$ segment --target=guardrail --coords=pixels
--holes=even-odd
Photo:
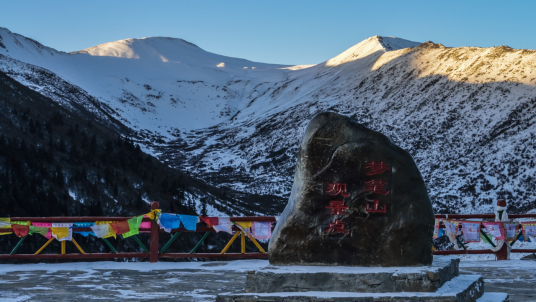
[[[246,253],[245,234],[242,229],[233,225],[234,236],[220,253],[200,253],[196,252],[207,236],[216,231],[211,227],[197,227],[195,231],[188,230],[183,227],[170,230],[173,235],[159,250],[159,234],[165,230],[160,229],[156,221],[144,217],[141,222],[150,222],[150,228],[139,228],[140,233],[150,233],[149,249],[135,236],[131,236],[145,252],[117,252],[107,239],[101,238],[111,251],[111,253],[85,253],[73,237],[72,241],[81,253],[66,254],[65,249],[66,241],[61,241],[61,254],[42,254],[41,251],[55,238],[52,238],[34,254],[16,254],[17,250],[27,236],[22,237],[10,254],[0,254],[0,260],[21,259],[50,259],[61,260],[84,259],[103,259],[136,258],[149,259],[150,262],[158,262],[159,258],[195,258],[218,259],[268,259],[268,255],[254,238],[250,236],[250,239],[260,251]],[[111,221],[125,221],[132,217],[89,217],[12,217],[10,221],[56,222],[69,223],[74,222]],[[205,233],[189,253],[166,253],[166,251],[176,239],[180,233],[193,233],[200,232]],[[472,254],[495,254],[497,260],[507,260],[507,248],[506,243],[497,253],[490,249],[474,250],[434,250],[433,255]],[[495,214],[437,214],[434,218],[445,219],[495,219]],[[253,216],[251,217],[229,217],[232,222],[248,221],[269,222],[276,222],[275,216]],[[227,253],[228,247],[241,235],[241,253]],[[536,214],[510,214],[509,218],[513,219],[522,218],[536,218]],[[536,253],[536,249],[511,249],[510,253]],[[151,202],[151,210],[159,209],[159,202]],[[91,232],[92,228],[75,228],[79,232]],[[1,228],[1,232],[11,232],[12,228]],[[446,227],[441,223],[440,228]]]
[[[497,260],[508,260],[508,248],[505,241],[505,243],[499,251],[495,252],[490,249],[468,250],[470,249],[458,250],[434,250],[433,253],[435,255],[450,255],[473,254],[495,254]],[[437,214],[433,216],[437,219],[494,219],[496,214]],[[536,218],[536,214],[508,214],[509,219],[532,218]],[[536,253],[536,249],[514,249],[510,249],[510,253]],[[517,240],[512,241],[514,242],[507,243],[513,246]],[[445,228],[445,226],[441,221],[440,228]],[[520,229],[517,238],[522,234]],[[459,227],[461,230],[461,225]]]
[[[55,238],[52,238],[34,254],[17,254],[15,253],[26,237],[22,237],[18,243],[13,249],[10,254],[0,254],[0,260],[21,259],[59,259],[63,260],[82,259],[105,259],[134,258],[149,259],[150,262],[158,262],[158,258],[196,258],[219,259],[268,259],[268,255],[253,237],[249,237],[261,252],[245,252],[245,233],[239,228],[233,226],[234,235],[223,251],[219,253],[196,253],[196,251],[210,233],[216,232],[212,227],[199,227],[194,231],[187,230],[182,227],[171,230],[172,238],[159,250],[159,233],[165,231],[159,227],[156,221],[148,218],[143,218],[141,222],[150,222],[151,228],[139,228],[140,233],[150,233],[149,249],[135,236],[131,236],[145,252],[117,252],[107,239],[102,238],[104,243],[109,247],[112,253],[85,253],[73,237],[72,243],[79,249],[80,253],[74,253],[66,254],[65,249],[66,241],[61,241],[61,254],[42,254],[41,251]],[[11,221],[54,222],[70,223],[75,222],[114,221],[125,221],[132,217],[89,217],[11,217]],[[164,253],[175,240],[180,233],[193,233],[196,232],[204,232],[205,234],[189,253]],[[249,217],[230,217],[231,222],[248,221],[271,222],[276,222],[275,217],[269,216],[253,216]],[[241,235],[241,253],[227,253],[228,248],[239,235]],[[151,202],[151,210],[159,209],[159,202]],[[79,232],[91,232],[92,228],[75,228]],[[0,232],[11,232],[12,228],[1,228]]]

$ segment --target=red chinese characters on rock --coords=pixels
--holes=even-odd
[[[373,203],[373,207],[370,207],[370,203],[367,203],[366,208],[366,212],[371,213],[386,213],[387,209],[386,205],[384,205],[381,207],[379,207],[379,200],[374,200]]]
[[[365,186],[364,191],[366,191],[385,196],[385,195],[389,194],[390,190],[386,190],[385,187],[388,183],[382,180],[372,180],[370,181],[365,182]]]
[[[328,183],[328,189],[323,193],[330,195],[331,197],[336,196],[342,196],[342,198],[350,196],[350,192],[347,192],[347,187],[346,183]],[[344,205],[344,200],[331,200],[329,206],[324,207],[330,210],[330,214],[335,216],[338,215],[344,215],[346,210],[348,210],[348,206]],[[329,227],[323,232],[330,234],[348,234],[349,232],[345,228],[344,222],[336,218],[335,217],[335,221],[329,223]]]
[[[330,206],[328,206],[325,208],[331,209],[331,214],[334,215],[342,215],[344,211],[348,209],[348,208],[349,207],[344,205],[344,201],[330,201]]]
[[[390,190],[386,189],[387,183],[386,181],[379,179],[373,179],[365,182],[364,192],[368,192],[370,194],[375,194],[385,196],[389,194]],[[367,176],[378,175],[382,174],[387,171],[391,171],[391,167],[383,162],[368,162],[365,167],[365,173]],[[387,205],[379,206],[379,199],[373,199],[373,202],[367,202],[365,210],[368,213],[381,213],[383,214],[387,212]]]
[[[369,162],[365,167],[366,171],[367,169],[366,175],[370,176],[371,175],[376,175],[381,174],[387,171],[390,171],[391,169],[388,165],[382,162]]]
[[[325,193],[329,194],[333,196],[339,195],[339,194],[344,197],[348,197],[350,194],[347,192],[346,185],[345,183],[328,183],[328,189]]]
[[[329,228],[324,232],[327,233],[341,233],[346,234],[350,233],[344,228],[345,222],[337,219],[334,219],[336,220],[332,223],[329,223]]]

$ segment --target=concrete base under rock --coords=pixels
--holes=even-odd
[[[351,301],[355,302],[390,301],[413,301],[440,302],[477,302],[479,298],[483,296],[484,292],[484,282],[482,277],[471,275],[459,276],[445,283],[443,287],[434,292],[402,292],[380,293],[364,293],[346,292],[324,291],[292,292],[256,293],[228,294],[220,294],[217,298],[216,302],[251,302],[255,301],[294,302],[330,301],[343,302],[347,302]],[[504,300],[499,300],[496,302],[508,301],[506,296]]]
[[[245,293],[231,293],[218,295],[216,302],[242,302],[265,301],[284,302],[335,301],[340,302],[353,301],[357,302],[382,301],[472,302],[477,302],[484,294],[484,282],[482,277],[478,275],[469,275],[459,276],[459,259],[451,256],[435,257],[432,265],[423,267],[351,267],[329,266],[271,266],[255,271],[247,272]],[[494,294],[493,298],[502,297],[497,302],[508,301],[508,295]]]
[[[245,289],[249,293],[292,292],[318,291],[384,293],[393,292],[435,292],[446,282],[459,275],[459,259],[455,257],[436,257],[431,266],[417,267],[378,267],[374,268],[368,267],[315,266],[269,266],[260,270],[248,272]]]

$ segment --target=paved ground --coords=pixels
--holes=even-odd
[[[84,301],[97,299],[102,301],[133,300],[182,301],[213,301],[218,293],[243,290],[248,264],[253,271],[263,263],[257,262],[242,262],[241,270],[224,270],[231,264],[224,262],[215,262],[197,263],[195,267],[191,265],[184,269],[176,269],[179,265],[175,263],[168,264],[160,263],[151,270],[151,264],[143,265],[140,270],[122,269],[126,264],[100,269],[94,264],[87,267],[80,267],[80,263],[72,264],[72,269],[69,269],[69,264],[55,265],[25,265],[21,271],[17,271],[17,267],[12,265],[5,271],[0,264],[0,301]],[[461,274],[480,274],[486,279],[485,292],[508,292],[512,302],[523,301],[536,301],[536,266],[533,261],[522,261],[531,265],[525,266],[519,262],[513,267],[478,265],[467,267],[462,265]],[[52,270],[45,266],[53,266]]]
[[[460,269],[461,274],[478,274],[484,277],[485,281],[485,292],[501,292],[510,294],[510,302],[536,302],[536,271],[533,265],[524,269],[505,269],[494,267],[464,267]]]
[[[60,270],[50,274],[45,271],[23,271],[0,275],[0,301],[82,301],[98,299],[100,301],[136,300],[179,301],[214,301],[217,294],[221,292],[229,292],[243,289],[245,280],[245,272],[227,271],[208,271],[192,269],[165,271],[155,270],[157,271],[142,272],[131,270],[104,270],[96,269],[89,272],[85,271],[70,271]],[[211,262],[204,265],[211,265]]]

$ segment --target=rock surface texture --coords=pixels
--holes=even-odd
[[[269,245],[270,264],[275,265],[308,264],[313,265],[390,266],[409,266],[430,265],[432,261],[433,210],[421,175],[411,156],[380,133],[369,129],[347,117],[333,113],[321,113],[311,120],[307,128],[301,144],[292,191],[287,205],[275,229]]]

